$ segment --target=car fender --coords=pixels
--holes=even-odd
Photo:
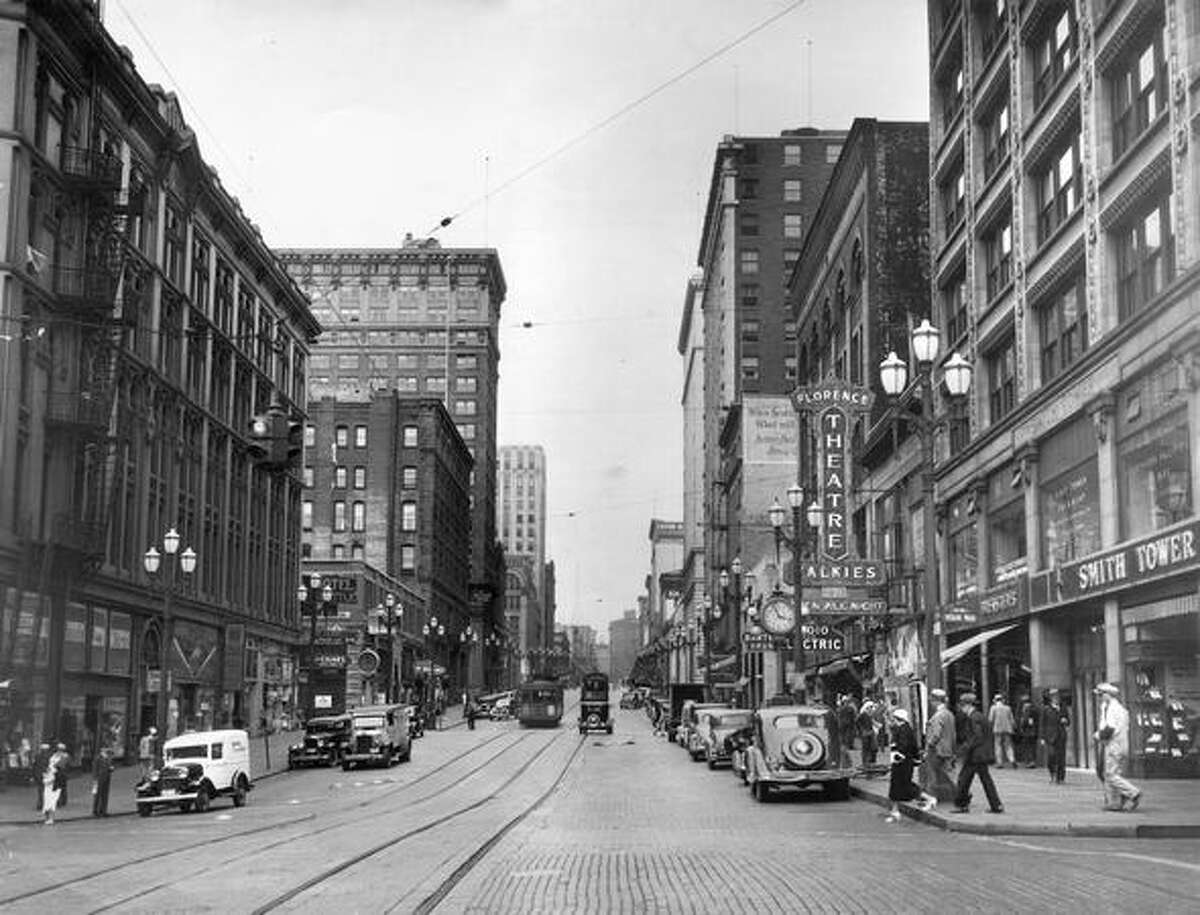
[[[236,789],[240,782],[246,791],[252,790],[253,784],[248,774],[240,770],[235,772],[230,784],[230,789]]]
[[[743,760],[743,764],[745,768],[748,783],[756,780],[760,771],[765,770],[765,761],[763,758],[761,750],[756,746],[751,746],[744,751]]]

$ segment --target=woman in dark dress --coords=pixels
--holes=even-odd
[[[894,823],[900,820],[899,802],[918,800],[920,808],[928,810],[937,805],[936,799],[922,791],[913,780],[914,766],[919,762],[920,754],[915,734],[909,720],[909,713],[904,708],[893,708],[891,712],[892,735],[889,798],[891,806],[885,820]]]

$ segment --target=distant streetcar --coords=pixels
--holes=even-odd
[[[516,692],[517,718],[522,727],[538,726],[543,727],[556,727],[560,724],[563,712],[563,688],[557,682],[537,680],[528,682],[519,686]]]
[[[581,734],[591,731],[604,731],[610,735],[614,730],[609,708],[610,684],[608,676],[602,673],[589,673],[583,676],[581,685],[580,708],[578,727]]]

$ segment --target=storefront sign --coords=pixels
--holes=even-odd
[[[994,588],[964,596],[942,610],[941,621],[946,632],[954,632],[1015,618],[1025,614],[1028,603],[1028,576],[1023,573]]]
[[[884,580],[882,564],[876,561],[851,559],[845,562],[807,562],[801,565],[803,586],[854,585],[864,586],[882,584]]]
[[[801,604],[803,615],[881,615],[887,613],[888,608],[885,600],[878,598],[859,598],[842,597],[838,598],[825,598],[814,600],[803,600]]]
[[[1126,544],[1088,556],[1037,576],[1032,589],[1031,602],[1036,605],[1058,603],[1105,593],[1200,567],[1200,521],[1192,520]]]
[[[331,604],[356,604],[360,601],[358,596],[359,580],[358,576],[336,575],[325,575],[322,579],[322,589],[327,586],[332,590]]]
[[[311,646],[312,667],[319,672],[343,670],[348,666],[346,641],[344,637],[318,636]]]

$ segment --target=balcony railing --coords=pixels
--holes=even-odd
[[[114,156],[82,147],[64,146],[61,149],[61,170],[64,176],[76,183],[115,190],[120,188],[122,176],[122,161]]]
[[[117,283],[116,278],[108,271],[96,266],[79,267],[55,265],[53,269],[53,291],[61,298],[73,304],[84,307],[96,307],[113,308]]]
[[[46,421],[55,424],[82,427],[97,430],[107,429],[110,416],[110,407],[105,398],[89,391],[54,392],[48,396],[46,412]]]

